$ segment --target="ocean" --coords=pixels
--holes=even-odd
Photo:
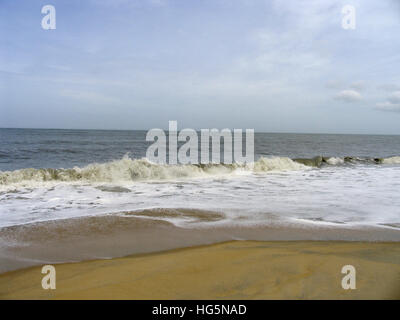
[[[295,225],[303,228],[334,227],[358,228],[369,227],[400,229],[400,136],[367,135],[305,134],[255,133],[255,168],[237,165],[158,165],[145,160],[146,150],[151,143],[145,141],[146,131],[58,130],[36,129],[0,129],[0,228],[61,219],[113,214],[120,215],[134,215],[141,218],[165,221],[181,228],[208,228],[218,226],[244,226]],[[193,214],[192,210],[201,210],[205,215]]]

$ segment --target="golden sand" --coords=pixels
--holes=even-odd
[[[297,241],[289,242],[232,241],[223,243],[120,258],[70,263],[56,265],[57,290],[44,290],[41,286],[41,266],[7,273],[0,275],[0,299],[7,299],[400,299],[400,243],[390,243]],[[344,265],[353,265],[356,269],[356,290],[344,290],[341,285],[343,275],[340,271]]]

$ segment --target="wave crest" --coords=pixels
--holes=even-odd
[[[302,170],[312,167],[320,167],[324,165],[329,165],[334,166],[346,164],[368,163],[375,164],[400,164],[400,156],[396,156],[388,158],[367,158],[345,157],[344,158],[332,157],[327,158],[320,156],[308,159],[292,159],[285,157],[262,157],[252,164],[199,164],[177,165],[164,165],[153,163],[144,158],[140,159],[132,159],[125,155],[122,159],[112,161],[104,163],[96,163],[90,164],[84,167],[76,167],[69,169],[39,169],[29,168],[12,171],[8,171],[0,172],[0,187],[21,186],[33,187],[42,182],[79,182],[92,183],[112,182],[110,183],[153,180],[169,180],[194,177],[203,177],[221,175],[228,175],[246,172],[263,173],[261,172]]]
[[[400,156],[396,156],[392,157],[383,159],[383,161],[381,161],[385,164],[400,164]]]
[[[261,158],[252,165],[238,164],[232,164],[164,165],[156,164],[151,162],[146,159],[132,159],[126,156],[121,159],[100,164],[94,163],[84,167],[75,167],[71,169],[37,169],[29,168],[12,171],[0,172],[0,186],[12,185],[30,182],[48,182],[52,181],[69,182],[81,181],[86,182],[115,182],[128,181],[161,180],[176,179],[190,177],[200,177],[205,176],[230,174],[238,170],[243,171],[265,172],[272,171],[300,170],[306,168],[303,164],[297,163],[290,159],[282,157],[266,158]]]

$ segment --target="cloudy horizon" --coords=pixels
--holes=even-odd
[[[260,132],[348,133],[375,134],[400,134],[400,13],[400,4],[397,0],[327,1],[308,0],[303,2],[250,0],[235,1],[221,0],[188,1],[178,0],[146,0],[36,1],[0,1],[0,127],[57,128],[145,130],[158,127],[167,128],[169,120],[177,120],[180,128],[252,128]],[[56,8],[57,30],[43,30],[41,8],[49,3]],[[347,31],[342,26],[342,7],[349,4],[356,8],[356,29]]]

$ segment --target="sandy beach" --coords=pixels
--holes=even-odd
[[[40,266],[4,273],[0,277],[0,299],[7,299],[400,299],[400,244],[395,242],[379,242],[299,241],[231,241],[222,243],[111,259],[60,264],[56,265],[57,279],[57,290],[44,290],[41,286],[42,275]],[[342,277],[341,270],[343,265],[353,265],[357,272],[355,290],[344,290],[341,286]]]
[[[18,312],[12,300],[104,300],[130,300],[128,315],[143,311],[152,316],[178,316],[178,307],[164,308],[155,301],[204,300],[254,304],[252,300],[400,300],[400,55],[399,18],[400,1],[302,1],[226,0],[180,1],[164,0],[120,1],[0,1],[0,20],[4,23],[0,46],[0,302]],[[215,309],[196,315],[235,315],[231,310]],[[321,318],[335,311],[348,315],[342,308],[325,308]],[[274,302],[280,313],[299,310]],[[150,314],[148,305],[158,304],[160,309]],[[246,312],[236,312],[248,318],[257,309]],[[39,304],[40,315],[51,313]],[[261,306],[266,317],[272,315],[268,308]]]

